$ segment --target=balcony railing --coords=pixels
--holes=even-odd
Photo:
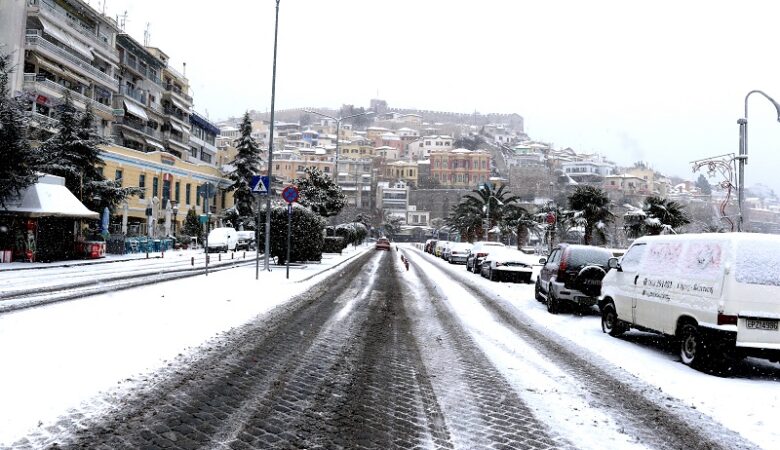
[[[192,97],[183,92],[179,87],[171,83],[169,83],[164,86],[166,90],[175,94],[191,103],[192,103]]]
[[[103,104],[78,92],[69,89],[57,83],[47,79],[41,79],[37,78],[36,74],[25,73],[24,76],[24,86],[25,88],[37,91],[39,87],[44,88],[64,96],[66,91],[70,93],[71,98],[76,102],[84,104],[90,103],[94,110],[99,110],[107,114],[112,114],[112,110],[110,107]]]
[[[30,123],[37,123],[39,128],[42,128],[50,130],[56,130],[59,126],[59,121],[53,118],[44,115],[39,113],[31,111],[27,113]]]
[[[137,72],[142,75],[145,79],[153,81],[156,84],[163,86],[161,79],[160,81],[159,73],[155,73],[147,67],[141,66],[137,61],[129,59],[125,54],[121,61],[121,63]]]
[[[188,145],[189,144],[189,140],[188,138],[179,136],[173,133],[167,132],[169,133],[165,133],[165,138],[179,143],[184,145]]]
[[[51,19],[59,25],[78,31],[78,32],[91,40],[89,41],[95,43],[108,50],[113,54],[117,54],[116,50],[111,45],[110,37],[99,33],[93,28],[88,27],[83,23],[68,16],[66,12],[47,0],[29,0],[30,6],[39,6],[39,10],[43,12],[44,16]]]
[[[156,139],[160,140],[162,135],[160,131],[142,124],[129,120],[120,120],[116,122],[116,125],[128,127],[145,134]]]
[[[175,118],[184,123],[189,124],[189,117],[186,115],[178,112],[173,108],[168,107],[164,108],[165,115],[166,114]]]
[[[135,89],[127,86],[121,86],[119,94],[124,96],[129,97],[139,102],[144,105],[146,104],[146,96],[144,92],[139,89]]]
[[[25,40],[26,48],[35,50],[40,49],[47,51],[55,57],[58,56],[65,59],[69,63],[86,72],[110,86],[116,87],[117,81],[109,75],[99,70],[70,52],[48,41],[41,36],[35,35],[26,35]]]

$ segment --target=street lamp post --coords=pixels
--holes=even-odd
[[[267,173],[269,186],[269,192],[273,182],[272,172],[273,168],[272,162],[273,156],[273,142],[275,103],[275,91],[276,71],[277,49],[278,28],[279,6],[280,0],[276,0],[274,45],[273,58],[272,81],[271,105],[269,135],[269,148]],[[271,217],[271,192],[267,193],[266,200],[266,212],[264,258],[264,271],[270,271],[269,259],[270,249]],[[256,264],[256,280],[259,279],[259,264]]]
[[[502,206],[503,204],[498,198],[493,195],[488,184],[485,182],[484,187],[490,192],[487,200],[485,210],[486,208],[486,221],[487,223],[485,229],[485,241],[489,241],[490,217],[490,200],[495,199],[498,205]]]
[[[759,90],[752,90],[745,96],[744,118],[738,120],[739,127],[739,155],[735,158],[739,161],[738,176],[738,204],[739,216],[737,224],[737,231],[742,231],[743,222],[744,184],[744,167],[747,163],[748,153],[747,119],[748,115],[748,99],[752,94],[757,93],[763,96],[771,102],[776,109],[778,116],[778,122],[780,122],[780,104],[764,92]]]
[[[178,203],[175,203],[172,209],[173,217],[173,232],[174,238],[176,235],[176,223],[179,207]]]
[[[334,179],[338,184],[338,176],[339,170],[338,166],[339,160],[339,152],[340,130],[340,125],[343,120],[366,115],[371,115],[375,113],[372,111],[367,111],[360,113],[338,118],[322,113],[316,111],[310,110],[304,110],[305,112],[321,116],[336,121],[337,126],[336,135],[335,162],[335,170]]]

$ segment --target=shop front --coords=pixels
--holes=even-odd
[[[101,257],[105,255],[105,242],[97,236],[91,240],[82,236],[80,229],[82,221],[98,219],[99,214],[88,209],[65,187],[64,178],[46,174],[40,177],[38,182],[23,190],[17,198],[9,201],[4,209],[0,209],[0,262],[21,261],[33,262],[40,261],[44,262],[89,257]]]

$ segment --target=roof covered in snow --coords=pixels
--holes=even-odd
[[[45,174],[39,178],[38,182],[30,186],[20,193],[19,197],[8,202],[5,209],[0,209],[0,213],[6,213],[17,214],[29,217],[63,217],[86,218],[99,218],[99,214],[88,209],[65,187],[65,181],[63,177]]]

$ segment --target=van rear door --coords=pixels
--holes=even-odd
[[[620,263],[621,270],[615,273],[614,283],[615,289],[613,293],[617,314],[620,319],[628,322],[635,323],[636,292],[637,288],[638,270],[640,262],[646,248],[646,243],[636,243],[623,256]]]

